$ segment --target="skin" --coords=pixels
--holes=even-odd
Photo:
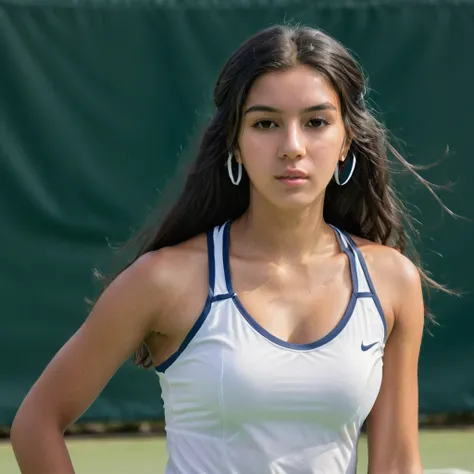
[[[351,142],[350,132],[344,129],[338,95],[323,78],[311,69],[302,66],[287,71],[270,73],[259,78],[250,91],[244,110],[261,105],[278,109],[272,112],[255,110],[245,113],[235,157],[245,168],[251,180],[251,203],[248,211],[231,226],[231,268],[234,287],[244,305],[260,325],[279,338],[295,343],[307,343],[323,337],[337,324],[350,298],[351,282],[347,257],[340,251],[333,230],[323,221],[324,194],[338,161],[345,159]],[[207,296],[207,252],[205,236],[201,235],[179,245],[147,254],[139,259],[113,282],[101,297],[85,322],[52,360],[23,402],[12,426],[11,441],[23,474],[69,474],[74,472],[62,434],[91,404],[117,370],[144,340],[157,366],[176,350],[200,314]],[[422,474],[418,443],[418,388],[417,371],[424,319],[423,301],[419,274],[415,266],[396,250],[361,239],[355,239],[365,258],[387,321],[388,339],[385,351],[382,388],[368,420],[370,474]],[[308,178],[299,186],[290,186],[277,179],[288,167],[303,170]],[[320,104],[332,104],[323,110],[307,112],[301,110]]]

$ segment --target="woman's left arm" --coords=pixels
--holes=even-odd
[[[420,458],[418,436],[418,362],[424,323],[424,308],[421,282],[418,270],[406,257],[399,254],[392,262],[393,266],[390,272],[394,277],[394,283],[391,287],[393,306],[393,327],[386,344],[384,356],[383,383],[376,402],[367,420],[369,455],[369,474],[422,474],[423,470]]]

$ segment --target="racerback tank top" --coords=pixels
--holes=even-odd
[[[169,458],[165,474],[354,474],[356,470],[358,441],[361,427],[376,399],[381,385],[386,326],[382,310],[360,250],[349,236],[333,227],[341,249],[349,258],[352,283],[352,295],[343,316],[335,327],[325,337],[308,344],[289,343],[274,336],[259,325],[246,310],[233,289],[229,261],[230,221],[208,232],[209,278],[209,293],[204,309],[176,353],[156,368],[162,389]]]

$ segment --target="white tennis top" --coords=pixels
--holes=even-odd
[[[245,309],[233,289],[229,266],[230,222],[208,233],[209,269],[209,295],[202,313],[176,353],[155,369],[162,387],[169,458],[165,474],[354,474],[356,470],[358,441],[361,427],[376,399],[381,385],[386,326],[382,310],[360,250],[349,236],[333,227],[342,250],[349,257],[353,291],[345,313],[335,328],[323,338],[308,344],[292,344],[277,338],[260,326]]]

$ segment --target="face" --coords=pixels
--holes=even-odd
[[[267,73],[256,80],[250,91],[244,108],[238,148],[235,153],[236,159],[242,163],[249,176],[251,184],[251,199],[263,199],[276,206],[284,208],[307,207],[324,200],[324,192],[333,175],[336,166],[339,160],[344,160],[350,145],[343,122],[338,95],[325,78],[309,67],[301,66],[290,70]]]

